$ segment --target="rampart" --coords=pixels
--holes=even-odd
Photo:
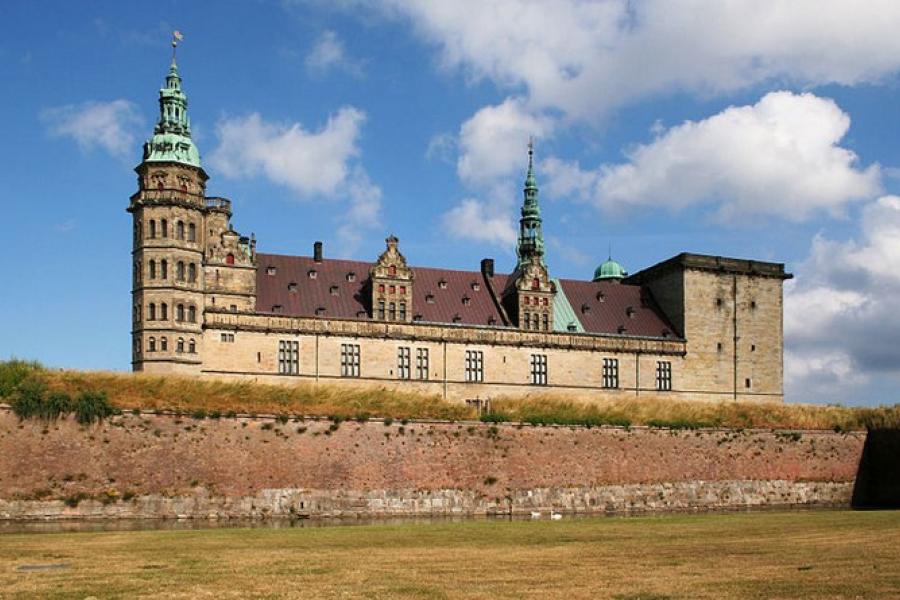
[[[280,421],[266,417],[207,419],[151,414],[125,414],[85,427],[70,419],[20,421],[9,410],[0,410],[0,519],[115,518],[201,518],[525,514],[536,511],[615,513],[783,506],[849,506],[866,435],[862,433],[741,431],[557,427],[477,423],[352,421],[336,424],[326,420]]]

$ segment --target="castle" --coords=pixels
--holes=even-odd
[[[700,400],[783,401],[782,283],[788,277],[783,264],[683,253],[630,276],[611,258],[598,267],[590,281],[553,278],[546,262],[540,203],[530,147],[515,264],[510,273],[496,272],[493,259],[484,259],[476,272],[410,266],[395,236],[387,237],[385,251],[372,262],[325,258],[322,243],[315,242],[311,257],[257,253],[255,240],[233,231],[230,200],[206,195],[207,177],[191,135],[187,100],[174,57],[159,98],[160,116],[137,169],[138,187],[127,208],[133,217],[133,370],[151,373],[177,373],[272,382],[297,381],[389,386],[432,393],[457,401],[545,392],[591,398],[634,396]]]

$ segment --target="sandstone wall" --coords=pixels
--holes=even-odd
[[[849,505],[865,435],[803,432],[798,435],[756,431],[680,431],[608,428],[595,429],[421,422],[385,425],[380,421],[341,423],[337,428],[328,421],[288,422],[246,418],[207,420],[151,415],[125,415],[85,428],[70,420],[21,422],[7,410],[0,410],[0,518],[131,517],[208,517],[520,513],[549,509],[584,512],[709,509],[768,505]]]

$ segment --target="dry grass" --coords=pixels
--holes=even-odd
[[[886,599],[900,598],[900,571],[895,550],[900,544],[900,512],[815,512],[722,514],[643,518],[608,518],[530,522],[481,522],[294,529],[243,529],[45,534],[5,534],[0,537],[0,594],[4,597],[69,598],[100,597],[233,598],[608,598],[622,600],[731,599],[743,598]],[[67,565],[63,570],[19,572],[21,565]]]

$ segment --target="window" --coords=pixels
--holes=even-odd
[[[161,303],[160,306],[160,320],[168,320],[168,312],[167,310],[168,308],[166,303]]]
[[[308,271],[308,277],[311,279],[316,279],[317,277],[317,271],[313,269]]]
[[[542,318],[543,330],[545,331],[549,331],[549,314],[545,313]]]
[[[339,287],[335,285],[331,285],[329,291],[331,296],[338,296],[339,294]]]
[[[400,302],[399,305],[399,317],[400,321],[406,321],[407,312],[406,307],[406,303],[404,302]]]
[[[182,338],[178,338],[176,345],[176,352],[179,353],[183,353],[184,351],[184,339]]]
[[[462,304],[465,306],[469,306],[471,301],[471,300],[468,296],[464,296],[462,299]]]
[[[531,385],[547,385],[548,375],[547,360],[547,356],[542,354],[533,354],[531,357]]]
[[[672,377],[671,362],[667,361],[658,361],[656,371],[656,389],[660,391],[670,391],[672,388]]]
[[[183,304],[178,304],[176,307],[176,315],[175,320],[182,323],[185,319],[185,310]]]
[[[230,253],[226,255],[226,264],[231,265],[235,264],[235,259],[234,254]]]
[[[531,321],[530,317],[531,317],[530,313],[525,312],[527,313],[524,313],[524,329],[530,329],[531,324],[530,326]]]
[[[398,350],[398,361],[397,374],[399,379],[410,379],[411,375],[411,352],[409,347],[400,347]]]
[[[483,352],[479,351],[467,350],[465,356],[465,364],[466,382],[482,382],[484,377],[484,365]]]
[[[154,220],[150,220],[149,223],[148,236],[151,240],[152,239],[156,238],[156,221]]]
[[[534,278],[531,286],[532,290],[539,290],[540,288],[540,281],[538,278]]]
[[[384,284],[380,284],[379,283],[378,288],[379,293],[384,293],[385,291],[385,286]]]
[[[156,320],[156,304],[151,302],[148,306],[148,320]]]
[[[388,273],[390,277],[395,277],[397,273],[397,269],[395,265],[390,265],[388,269]]]
[[[399,292],[401,295],[405,295],[407,293],[407,289],[406,286],[400,286],[399,288]]]
[[[745,381],[745,387],[749,389],[750,387],[751,389],[751,380],[750,378],[746,378]]]
[[[429,348],[416,348],[416,378],[420,380],[429,380]]]
[[[392,303],[389,303],[389,320],[391,321],[395,321],[396,319],[396,305],[394,302],[390,302]]]
[[[357,344],[341,344],[341,376],[346,377],[360,377],[360,346]]]
[[[168,264],[166,259],[160,260],[160,278],[164,280],[168,278]]]
[[[439,289],[447,289],[447,281],[443,279],[441,279],[440,281],[439,279],[438,285]]]
[[[167,351],[167,337],[164,336],[160,338],[160,351],[165,352]]]
[[[161,235],[162,238],[167,238],[168,236],[168,223],[166,219],[161,219],[160,223]]]
[[[425,297],[426,303],[429,304],[434,304],[435,300],[435,299],[434,295],[429,293]]]
[[[296,293],[298,290],[298,284],[295,282],[290,282],[287,288],[290,293]]]
[[[394,285],[390,285],[388,288],[390,294],[396,294],[396,286]]]
[[[150,260],[149,263],[149,278],[151,279],[155,279],[156,277],[156,261],[154,260]]]
[[[190,263],[188,266],[188,282],[195,282],[197,277],[197,269],[196,264]]]
[[[603,358],[602,387],[609,389],[615,389],[619,388],[619,363],[618,359],[612,358]]]
[[[295,375],[299,373],[299,342],[295,341],[279,341],[278,360],[278,372],[281,374]]]
[[[235,337],[234,333],[221,333],[221,342],[228,343],[233,343],[235,339]]]
[[[196,241],[196,226],[193,222],[188,225],[188,241],[192,242]]]
[[[346,280],[349,282],[355,282],[356,278],[356,276],[355,272],[348,272],[346,276]]]
[[[182,261],[178,261],[176,267],[176,279],[179,281],[185,281],[185,263]]]
[[[196,308],[194,305],[190,305],[187,310],[188,314],[188,318],[187,320],[192,323],[196,323]]]
[[[156,341],[155,337],[150,337],[148,340],[148,346],[147,351],[150,352],[155,352],[156,350]]]
[[[378,304],[378,319],[380,320],[384,320],[385,318],[385,302],[381,299]]]
[[[176,238],[180,240],[185,240],[185,229],[184,222],[179,220],[176,224]]]
[[[195,354],[196,352],[196,344],[194,339],[189,340],[188,348],[188,352],[191,354]]]

